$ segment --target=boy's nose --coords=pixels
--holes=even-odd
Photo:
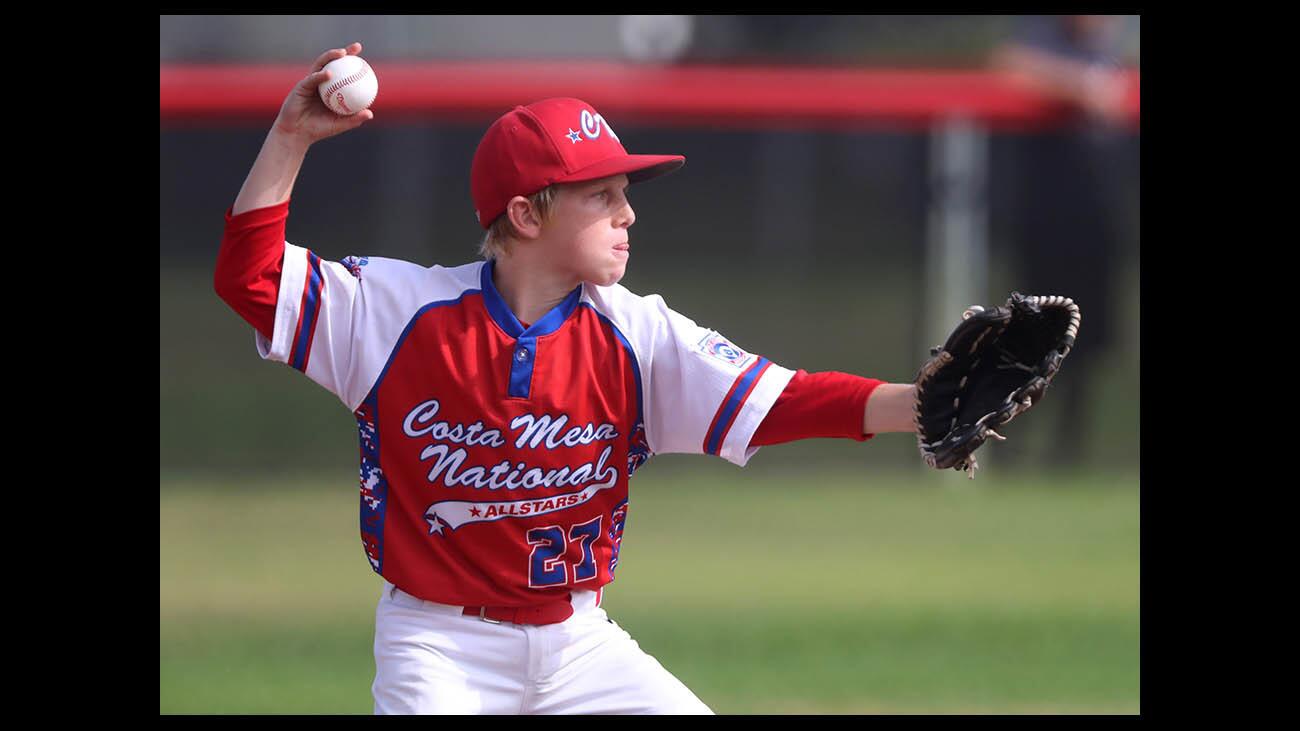
[[[624,228],[628,227],[633,224],[636,218],[634,211],[629,203],[624,206],[617,219],[617,225]]]

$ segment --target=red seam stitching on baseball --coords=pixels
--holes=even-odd
[[[340,89],[364,77],[370,69],[367,65],[353,74],[340,80],[335,82],[328,87],[326,93],[331,96]]]

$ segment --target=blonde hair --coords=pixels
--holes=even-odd
[[[507,253],[507,245],[510,240],[519,237],[519,233],[506,213],[502,213],[490,225],[480,245],[479,253],[485,260],[492,260]],[[551,185],[527,197],[543,222],[549,219],[558,193],[558,186]]]

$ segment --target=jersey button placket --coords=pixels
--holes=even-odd
[[[536,337],[521,337],[517,342],[512,356],[509,385],[509,396],[517,398],[530,398],[532,378],[535,361],[536,347]]]

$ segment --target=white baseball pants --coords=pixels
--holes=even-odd
[[[709,714],[713,712],[598,607],[596,591],[573,591],[574,615],[562,623],[536,626],[486,622],[477,617],[462,615],[463,608],[420,600],[386,582],[376,611],[374,703],[375,714]]]

